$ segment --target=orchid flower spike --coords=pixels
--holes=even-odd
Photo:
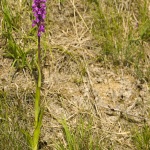
[[[39,38],[41,36],[41,32],[45,32],[45,29],[44,20],[46,16],[46,0],[33,0],[32,9],[35,19],[34,21],[33,19],[32,27],[36,26],[37,24],[38,28],[38,34]]]

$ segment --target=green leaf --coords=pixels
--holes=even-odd
[[[31,148],[33,144],[33,142],[32,137],[29,132],[22,129],[21,130],[21,131],[24,135],[26,137],[27,141],[30,146]]]

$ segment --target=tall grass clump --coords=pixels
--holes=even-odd
[[[150,19],[149,2],[148,0],[130,1],[126,1],[104,0],[106,1],[89,0],[89,2],[93,4],[92,10],[94,19],[93,27],[92,31],[95,38],[98,42],[99,46],[101,47],[99,55],[97,61],[103,61],[107,64],[110,63],[115,66],[119,66],[132,67],[134,68],[135,75],[141,79],[142,78],[149,80],[150,72],[150,67],[147,61],[147,55],[149,55],[147,52],[149,44],[150,38]]]

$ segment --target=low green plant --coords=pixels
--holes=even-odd
[[[96,136],[93,134],[92,125],[89,120],[89,123],[85,123],[82,119],[79,123],[74,129],[69,126],[66,121],[67,120],[64,120],[60,121],[60,125],[61,124],[63,129],[64,137],[66,144],[66,145],[60,141],[61,142],[57,143],[57,147],[56,145],[57,150],[101,150],[101,146],[100,145],[98,136]]]
[[[150,127],[147,125],[143,125],[145,126],[141,128],[140,131],[138,130],[135,131],[133,138],[133,142],[137,150],[149,150],[150,148]]]
[[[22,16],[18,15],[19,13],[20,12],[16,13],[18,16],[13,15],[11,8],[9,6],[7,1],[6,0],[2,0],[1,2],[3,15],[2,26],[2,36],[6,41],[5,49],[5,53],[4,56],[14,60],[12,66],[16,67],[18,69],[22,69],[26,67],[27,67],[31,69],[31,62],[28,61],[27,57],[30,53],[30,49],[26,50],[25,47],[25,43],[26,45],[25,41],[23,46],[21,42],[19,42],[23,40],[22,37],[17,37],[20,35],[21,17]]]

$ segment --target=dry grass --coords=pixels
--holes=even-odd
[[[42,37],[43,60],[42,60],[43,78],[41,96],[42,94],[42,104],[45,109],[41,136],[40,141],[40,146],[42,150],[55,150],[58,142],[63,143],[67,148],[67,142],[65,138],[64,131],[60,120],[66,119],[69,128],[78,138],[81,135],[77,131],[82,120],[84,123],[84,130],[90,123],[91,127],[87,139],[91,136],[99,147],[98,149],[102,149],[127,150],[136,149],[132,139],[132,132],[134,128],[141,128],[145,123],[150,125],[149,114],[149,100],[150,96],[149,89],[149,81],[141,80],[135,75],[133,67],[123,66],[114,66],[108,59],[99,63],[96,59],[101,52],[100,43],[95,40],[91,33],[94,20],[90,12],[91,9],[86,1],[72,0],[61,2],[57,1],[47,2],[47,9],[46,32]],[[32,131],[33,119],[33,106],[35,87],[34,77],[27,68],[18,70],[12,65],[12,60],[2,57],[7,47],[0,42],[0,123],[1,121],[0,130],[4,132],[0,132],[0,147],[5,150],[8,149],[28,149],[26,142],[19,130],[22,128],[27,129]],[[31,24],[30,16],[31,11],[27,5],[27,1],[20,3],[21,7],[16,10],[16,2],[12,1],[13,5],[9,4],[14,11],[23,14],[20,17],[21,22],[20,31],[20,35],[13,33],[18,44],[23,45],[25,50],[30,50],[31,54],[28,55],[28,59],[30,60],[37,43],[33,41],[30,38],[24,41],[22,37],[34,36],[34,32],[30,32]],[[145,42],[145,49],[149,47],[149,42]],[[147,59],[146,66],[150,63]],[[1,22],[4,21],[2,17]]]

